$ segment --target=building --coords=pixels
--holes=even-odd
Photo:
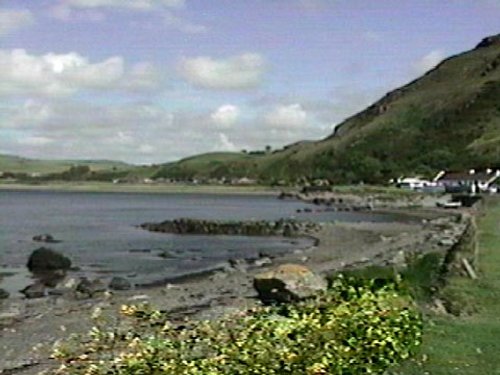
[[[406,177],[404,178],[400,178],[395,181],[396,186],[403,189],[416,190],[422,190],[428,187],[434,186],[436,184],[430,181],[424,180],[418,177]]]
[[[500,170],[488,169],[484,171],[477,171],[472,169],[467,172],[450,172],[442,171],[432,180],[436,182],[440,185],[445,187],[446,192],[454,193],[455,192],[469,192],[473,193],[490,191],[500,177]]]

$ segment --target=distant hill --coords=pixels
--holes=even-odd
[[[85,165],[90,167],[93,171],[114,170],[128,170],[134,167],[130,165],[122,162],[103,160],[38,160],[9,155],[0,154],[0,172],[23,173],[28,173],[26,174],[37,173],[45,174],[52,173],[59,173],[67,170],[73,166]]]
[[[287,147],[283,150],[266,155],[228,154],[212,154],[195,157],[164,165],[157,175],[176,177],[216,177],[247,176],[270,182],[277,180],[293,181],[301,177],[314,178],[328,178],[337,182],[380,182],[402,174],[416,173],[431,175],[442,169],[456,169],[500,167],[500,35],[485,38],[475,49],[447,59],[420,78],[389,93],[371,106],[340,124],[332,135],[320,141],[298,143]]]
[[[177,179],[198,178],[212,178],[235,177],[243,177],[249,174],[255,174],[254,170],[256,166],[256,162],[263,157],[264,153],[251,155],[253,154],[230,152],[217,152],[198,155],[186,158],[179,161],[163,165],[152,177],[165,177]]]

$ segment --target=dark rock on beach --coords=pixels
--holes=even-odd
[[[31,299],[38,298],[42,298],[46,296],[46,289],[44,285],[40,283],[36,283],[31,285],[30,285],[25,288],[21,291],[25,296],[26,298]]]
[[[2,289],[0,289],[0,300],[5,299],[9,297],[9,293],[6,291]]]
[[[107,289],[103,282],[101,280],[97,279],[91,281],[87,278],[83,276],[80,281],[76,287],[76,292],[80,294],[80,296],[90,298],[95,296],[96,294],[105,292]]]
[[[276,269],[255,275],[254,280],[254,286],[258,293],[260,299],[265,303],[284,303],[301,300],[327,288],[327,283],[325,279],[315,274],[305,266],[293,264],[287,264],[276,267]]]
[[[71,267],[71,260],[65,256],[51,249],[42,247],[33,251],[29,258],[27,265],[28,269],[33,272],[43,271],[69,270]]]
[[[112,290],[122,291],[125,290],[129,290],[132,288],[132,284],[126,279],[122,277],[113,277],[108,287]]]

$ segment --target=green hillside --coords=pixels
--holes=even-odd
[[[332,135],[320,141],[298,143],[268,155],[254,156],[243,154],[220,154],[228,157],[196,157],[165,165],[158,175],[174,177],[228,177],[245,175],[267,182],[278,180],[294,181],[302,177],[313,178],[328,178],[336,182],[380,182],[402,174],[415,173],[431,175],[442,169],[458,169],[500,167],[500,34],[483,40],[475,49],[447,59],[422,77],[389,93],[368,108],[340,124]]]
[[[31,174],[34,173],[46,174],[53,173],[59,173],[67,170],[71,167],[85,165],[90,167],[92,171],[114,170],[126,170],[133,168],[132,166],[122,162],[103,160],[38,160],[9,155],[4,155],[0,154],[0,172],[23,173]]]
[[[258,165],[258,161],[264,157],[263,155],[254,155],[245,153],[225,152],[209,153],[195,156],[183,159],[177,162],[166,164],[152,177],[163,177],[183,179],[190,178],[212,178],[235,177],[242,177],[255,174],[255,170]]]

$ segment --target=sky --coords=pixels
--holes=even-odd
[[[500,33],[500,0],[122,0],[0,0],[0,152],[35,158],[68,159],[112,159],[141,164],[167,162],[195,154],[216,151],[262,150],[269,144],[274,150],[296,141],[319,139],[330,134],[335,126],[392,90],[418,77],[447,57],[474,48],[484,37]]]

